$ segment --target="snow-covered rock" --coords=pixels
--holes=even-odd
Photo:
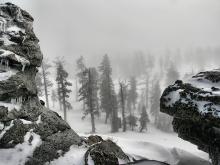
[[[174,117],[173,124],[174,131],[176,131],[180,137],[191,142],[191,143],[195,144],[202,150],[209,153],[211,159],[214,165],[218,165],[220,162],[220,98],[220,70],[216,68],[216,70],[204,72],[201,72],[191,78],[185,83],[180,80],[178,80],[172,85],[166,88],[162,95],[161,100],[161,111],[173,116]]]
[[[62,159],[63,155],[67,153],[74,154],[71,149],[74,148],[81,153],[80,158],[83,158],[90,145],[86,143],[85,139],[81,137],[73,131],[66,121],[65,121],[55,112],[48,109],[43,105],[41,103],[37,95],[37,90],[35,81],[35,77],[43,57],[38,43],[39,41],[34,34],[32,25],[33,23],[33,18],[25,11],[10,3],[0,5],[0,164],[9,165],[42,165],[46,163],[49,164],[53,161]],[[75,164],[78,158],[72,155],[71,164]],[[88,156],[91,165],[98,155],[92,157]],[[110,155],[112,155],[111,148],[109,148],[109,152],[103,158],[103,160]]]

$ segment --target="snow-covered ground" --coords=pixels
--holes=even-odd
[[[127,154],[131,154],[132,156],[136,156],[140,158],[147,158],[153,160],[158,160],[172,164],[174,164],[178,160],[181,155],[189,155],[186,157],[191,157],[192,154],[206,160],[209,160],[208,154],[197,149],[197,146],[190,143],[179,138],[176,133],[168,133],[158,130],[152,123],[148,127],[148,131],[141,133],[138,132],[138,129],[134,131],[130,131],[124,132],[121,131],[117,133],[110,133],[110,124],[104,124],[104,113],[100,118],[96,119],[96,134],[101,135],[105,139],[110,138],[120,146]],[[69,110],[67,119],[69,124],[71,125],[72,129],[82,136],[89,136],[91,129],[90,117],[88,116],[83,120],[81,119],[83,114],[82,110],[75,107],[80,107],[76,102],[74,110]],[[63,111],[57,111],[62,117]]]

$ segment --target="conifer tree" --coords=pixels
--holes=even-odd
[[[130,79],[129,83],[130,87],[130,88],[128,92],[128,98],[127,103],[129,111],[130,111],[130,116],[132,113],[136,108],[136,105],[138,96],[137,89],[137,83],[135,77],[132,76]]]
[[[147,123],[150,121],[147,113],[145,105],[144,107],[143,105],[141,115],[139,120],[140,124],[140,132],[142,132],[145,128],[147,131]]]
[[[112,118],[111,123],[111,132],[118,132],[119,126],[118,110],[118,104],[116,95],[114,91],[113,90],[113,94],[111,96],[110,101],[112,105],[111,104],[111,109],[112,115],[111,113]]]
[[[64,119],[66,122],[67,116],[67,109],[68,109],[72,108],[71,104],[68,101],[69,95],[71,92],[72,91],[68,88],[73,85],[67,80],[68,78],[68,73],[66,71],[63,66],[63,62],[61,60],[57,60],[59,61],[56,61],[56,68],[57,74],[56,79],[58,90],[57,88],[58,94],[58,98],[63,108],[64,114]]]
[[[122,118],[122,122],[123,132],[126,132],[127,128],[126,120],[125,111],[125,103],[127,95],[126,92],[126,87],[125,83],[121,82],[119,83],[120,87],[119,95],[121,108]]]
[[[104,55],[103,59],[100,66],[99,65],[100,77],[100,91],[101,107],[104,111],[106,114],[105,124],[107,121],[110,115],[112,115],[113,108],[114,102],[114,98],[113,100],[114,94],[114,87],[113,82],[111,77],[112,73],[112,69],[110,63],[110,61],[108,55]]]
[[[51,98],[53,105],[54,108],[55,104],[55,103],[58,99],[57,92],[54,90],[52,90]]]
[[[84,113],[84,117],[83,118],[87,115],[90,114],[91,118],[92,132],[93,134],[95,131],[95,114],[98,114],[97,103],[99,102],[97,101],[98,97],[97,93],[98,91],[98,74],[95,68],[88,68],[90,69],[85,69],[83,73],[84,84],[83,85],[79,90],[79,94],[80,98],[79,101],[84,100],[86,105],[86,109]]]
[[[76,76],[78,80],[78,82],[76,79],[76,87],[79,80],[80,87],[81,85],[81,88],[84,84],[86,80],[85,77],[85,75],[84,75],[87,68],[86,69],[85,61],[82,55],[81,57],[80,55],[79,60],[78,58],[76,62],[77,68],[77,72]],[[76,98],[78,101],[78,96],[79,92],[77,88],[76,90]],[[83,110],[85,110],[85,100],[81,100],[83,101]]]
[[[128,124],[129,124],[132,131],[135,129],[133,128],[137,126],[137,117],[131,114],[127,117]]]
[[[151,95],[151,102],[150,113],[151,113],[155,120],[154,121],[156,125],[158,123],[160,108],[160,100],[161,92],[159,82],[158,80],[155,80],[152,88]]]

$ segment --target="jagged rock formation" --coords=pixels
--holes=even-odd
[[[0,67],[0,147],[1,151],[13,148],[17,154],[25,154],[30,157],[26,163],[31,165],[35,164],[39,165],[59,157],[59,155],[57,151],[62,150],[63,152],[68,151],[70,145],[80,145],[82,140],[58,114],[45,108],[45,107],[41,105],[37,95],[37,90],[35,82],[35,77],[37,70],[41,63],[43,57],[38,44],[39,41],[35,35],[32,27],[33,19],[27,12],[12,4],[8,3],[0,5]],[[27,150],[26,144],[30,146],[27,153],[23,153]],[[26,161],[22,156],[19,161]]]
[[[56,113],[43,106],[37,96],[37,88],[35,82],[35,78],[38,68],[41,64],[43,57],[38,44],[39,41],[32,30],[33,18],[27,12],[12,4],[7,3],[0,5],[0,158],[1,164],[13,164],[14,161],[20,165],[24,164],[29,165],[42,165],[60,157],[66,153],[72,145],[78,146],[83,144],[83,138],[77,135],[63,119]]]
[[[172,85],[166,88],[161,97],[161,104],[160,102],[161,111],[166,113],[174,117],[173,124],[174,131],[178,133],[179,137],[192,143],[197,145],[199,149],[209,153],[211,159],[213,164],[216,165],[220,164],[220,105],[220,70],[212,70],[214,71],[201,72],[194,76],[185,83],[179,80]]]

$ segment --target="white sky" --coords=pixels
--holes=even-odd
[[[88,56],[96,62],[98,56],[107,53],[113,56],[123,55],[127,55],[135,51],[140,50],[144,51],[171,48],[180,48],[216,46],[220,46],[220,0],[8,0],[20,6],[32,14],[35,19],[34,26],[39,39],[44,56],[51,58],[58,56],[65,56],[72,61],[80,55]],[[6,0],[0,0],[3,2]]]

